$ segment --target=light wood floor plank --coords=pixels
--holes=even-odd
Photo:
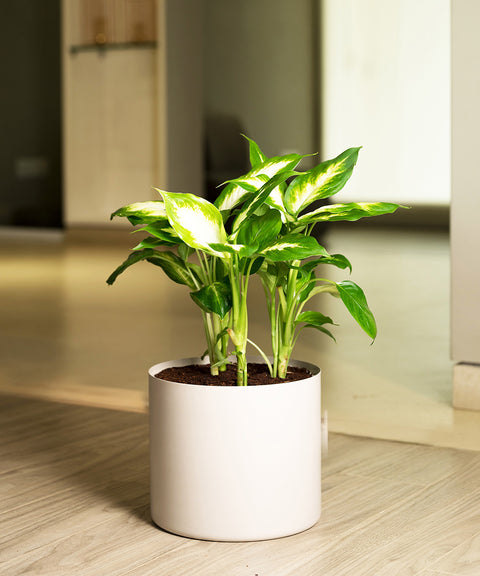
[[[365,460],[361,463],[345,468],[344,473],[349,475],[388,480],[421,486],[429,486],[462,470],[471,466],[478,460],[478,452],[463,452],[451,449],[440,449],[416,445],[404,444],[395,451],[395,462],[393,467],[391,454],[385,453],[373,460]]]
[[[418,576],[460,576],[457,574],[449,573],[441,571],[433,570],[426,570],[419,573]]]
[[[149,517],[147,419],[145,415],[11,398],[4,402],[0,396],[0,530],[0,573],[10,576],[192,576],[320,576],[471,576],[479,574],[480,478],[480,453],[466,452],[331,434],[329,456],[323,461],[323,516],[313,529],[288,538],[256,543],[223,543],[195,541],[169,534],[154,526]]]
[[[29,552],[7,562],[4,566],[5,573],[13,575],[32,576],[82,576],[119,575],[152,560],[161,565],[161,557],[170,551],[193,543],[159,530],[150,524],[148,504],[136,509],[123,510],[107,521],[67,535],[49,544],[35,548]]]
[[[480,528],[479,532],[474,536],[464,541],[433,565],[436,569],[445,572],[450,573],[454,570],[455,576],[478,576],[480,573]]]

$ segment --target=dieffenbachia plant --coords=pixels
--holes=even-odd
[[[107,278],[107,283],[111,285],[121,273],[137,262],[145,261],[160,267],[170,279],[189,288],[191,297],[200,308],[204,324],[207,348],[207,352],[211,361],[211,374],[217,375],[227,358],[228,335],[224,332],[228,325],[228,315],[231,308],[231,291],[221,259],[215,258],[213,251],[209,249],[209,242],[223,242],[226,238],[221,217],[213,206],[205,200],[189,194],[174,194],[162,193],[165,200],[135,203],[118,209],[111,217],[125,217],[136,227],[135,231],[147,232],[147,237],[134,247],[131,255]],[[174,228],[170,222],[171,217],[178,225]],[[196,255],[196,262],[191,261],[191,255]]]
[[[237,385],[247,385],[246,351],[248,342],[259,350],[266,361],[272,376],[285,377],[289,360],[300,330],[311,326],[334,338],[325,325],[332,325],[333,321],[319,312],[304,310],[304,306],[315,294],[328,293],[340,298],[352,316],[373,340],[376,335],[376,324],[363,292],[356,284],[348,280],[338,282],[316,277],[315,270],[321,263],[352,270],[349,261],[341,254],[330,255],[311,233],[318,222],[350,220],[394,212],[399,205],[387,203],[354,203],[329,205],[307,211],[315,201],[330,197],[340,191],[350,177],[358,156],[359,148],[349,149],[335,159],[322,163],[306,172],[294,171],[303,156],[295,154],[267,158],[254,141],[249,139],[251,168],[247,174],[227,183],[214,204],[191,194],[159,191],[162,200],[133,204],[119,209],[112,216],[122,216],[148,234],[147,238],[138,244],[129,258],[114,271],[107,281],[111,285],[119,274],[134,263],[144,260],[161,267],[171,279],[190,288],[192,298],[202,311],[212,374],[216,374],[227,364],[228,342],[232,342],[237,360]],[[248,318],[247,297],[250,278],[254,273],[259,275],[265,291],[270,319],[273,362],[248,338]],[[189,260],[193,254],[197,256],[196,263]]]

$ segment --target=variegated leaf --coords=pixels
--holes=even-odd
[[[282,222],[293,222],[294,220],[293,216],[286,210],[284,202],[284,194],[287,187],[286,182],[273,190],[265,201],[267,205],[277,209],[280,213],[282,218]]]
[[[244,204],[234,220],[232,227],[233,233],[236,233],[239,229],[243,222],[245,222],[259,209],[263,207],[267,199],[272,191],[286,180],[293,175],[297,174],[297,172],[286,170],[282,170],[267,181],[260,189],[256,195],[252,195]]]
[[[252,139],[242,134],[242,135],[249,143],[249,155],[251,167],[254,168],[263,163],[267,160],[267,156],[263,153],[256,142]]]
[[[134,203],[123,207],[113,212],[110,218],[111,219],[117,216],[120,217],[126,217],[135,224],[140,223],[144,223],[153,222],[157,220],[167,220],[167,216],[164,203],[161,201],[149,201],[145,202]]]
[[[355,221],[365,217],[370,217],[393,213],[399,208],[407,208],[398,204],[381,202],[376,202],[372,203],[356,203],[336,204],[322,207],[309,213],[307,213],[299,217],[297,221],[307,224],[324,221]]]
[[[323,255],[327,255],[326,250],[317,242],[315,238],[306,236],[299,234],[286,235],[263,251],[262,254],[269,260],[276,262],[299,260],[313,256]]]
[[[163,192],[161,193],[164,199],[167,215],[171,225],[180,238],[189,246],[196,249],[200,249],[209,252],[214,252],[209,245],[214,243],[221,244],[225,244],[227,236],[224,227],[222,217],[218,209],[212,204],[206,200],[192,194]]]
[[[258,189],[263,185],[263,181],[258,176],[265,175],[270,178],[282,171],[287,170],[293,170],[304,156],[297,154],[290,154],[288,155],[272,157],[254,168],[240,180]],[[233,182],[227,185],[215,201],[215,205],[220,211],[231,210],[239,204],[248,196],[249,192],[237,183]]]
[[[307,172],[297,177],[290,185],[285,193],[284,199],[285,207],[292,215],[296,216],[305,208],[316,200],[329,197],[335,194],[341,190],[350,177],[355,166],[360,148],[352,148],[347,150],[334,159],[323,162]]]
[[[145,226],[137,229],[133,232],[147,232],[156,239],[161,240],[164,245],[171,245],[171,246],[180,244],[182,242],[174,230],[169,224],[168,220],[164,220],[160,221],[152,222]]]

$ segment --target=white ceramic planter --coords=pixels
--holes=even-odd
[[[156,378],[155,374],[168,367],[200,363],[199,359],[192,358],[158,364],[149,369],[150,439],[151,467],[151,512],[153,521],[163,529],[186,537],[220,541],[248,541],[269,539],[286,536],[306,530],[318,521],[321,509],[321,439],[320,370],[315,366],[299,362],[294,364],[307,368],[313,376],[296,382],[250,387],[213,387],[174,383]]]

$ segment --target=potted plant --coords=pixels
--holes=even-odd
[[[159,191],[160,200],[127,205],[111,215],[127,218],[137,229],[148,234],[106,281],[110,284],[130,266],[144,260],[160,267],[172,281],[187,286],[204,319],[207,351],[203,358],[164,362],[149,369],[152,519],[163,529],[189,537],[216,540],[259,540],[289,535],[310,528],[320,517],[320,371],[316,366],[290,360],[297,337],[304,328],[314,328],[331,337],[332,319],[315,310],[305,310],[305,305],[317,294],[326,293],[340,298],[354,319],[373,340],[376,335],[376,324],[361,287],[349,280],[338,282],[315,276],[320,264],[352,270],[348,258],[339,254],[330,255],[313,234],[316,223],[342,220],[353,221],[365,217],[395,212],[399,205],[388,203],[355,203],[327,205],[311,210],[313,202],[336,195],[350,178],[360,150],[355,147],[303,173],[295,170],[303,156],[292,154],[267,158],[254,141],[249,138],[251,171],[226,184],[214,204],[191,194]],[[270,321],[272,350],[271,357],[248,338],[248,286],[253,275],[258,275],[264,288]],[[267,385],[255,385],[247,359],[247,345],[253,346],[268,369]],[[183,376],[185,369],[202,373],[207,366],[211,385],[198,385]],[[226,377],[234,369],[235,385],[225,385]]]

